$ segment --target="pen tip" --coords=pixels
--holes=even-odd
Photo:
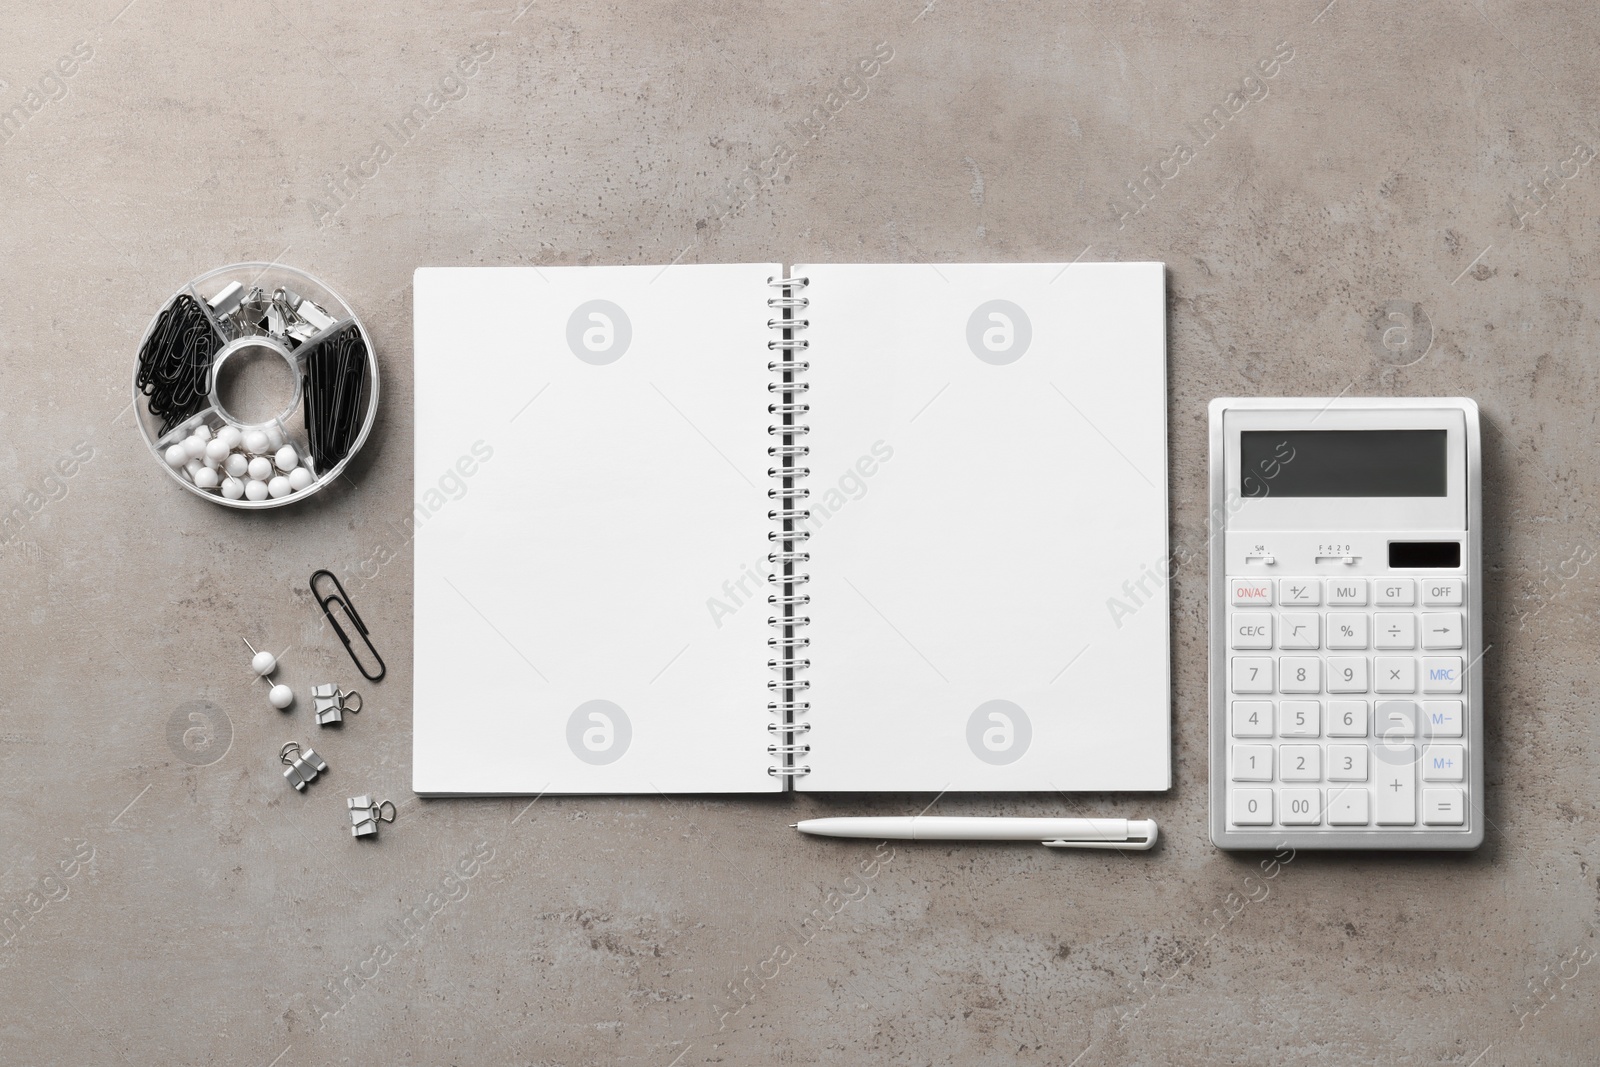
[[[798,827],[798,823],[793,823],[789,824],[790,828],[796,828]]]

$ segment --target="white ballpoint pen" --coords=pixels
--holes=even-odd
[[[1049,847],[1148,850],[1154,846],[1159,834],[1154,820],[1102,818],[943,817],[903,816],[899,817],[835,817],[806,820],[792,825],[802,833],[838,837],[925,841],[1036,841]]]

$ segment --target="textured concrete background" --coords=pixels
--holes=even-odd
[[[181,1064],[1270,1063],[1534,1064],[1595,1060],[1597,992],[1596,624],[1595,389],[1600,15],[1583,3],[1183,3],[1171,9],[925,0],[872,4],[374,5],[366,13],[297,1],[99,0],[9,10],[0,39],[0,106],[23,108],[0,137],[0,467],[9,514],[0,551],[0,1062]],[[415,265],[841,260],[1069,260],[1079,256],[1170,263],[1172,541],[1193,551],[1205,542],[1205,402],[1225,394],[1473,395],[1485,414],[1489,838],[1472,856],[1227,856],[1205,836],[1205,574],[1184,569],[1174,585],[1175,787],[1168,796],[945,798],[939,813],[1141,813],[1161,820],[1166,841],[1153,855],[1059,854],[1036,847],[895,847],[801,840],[785,824],[822,812],[915,812],[933,798],[417,800],[409,794],[410,280]],[[151,314],[182,281],[224,262],[277,258],[324,276],[363,313],[381,351],[385,406],[348,485],[275,514],[230,513],[175,490],[148,457],[127,409],[135,344]],[[392,669],[344,731],[315,736],[332,772],[302,797],[278,777],[277,747],[311,734],[305,709],[287,723],[250,681],[240,635],[282,649],[289,684],[357,680],[305,589],[312,568],[367,569],[354,595]],[[375,844],[348,837],[343,798],[368,789],[401,807]],[[882,41],[894,54],[873,78],[841,82]],[[428,121],[405,139],[386,126],[419,105]],[[477,48],[473,76],[444,81]],[[47,76],[78,47],[70,78]]]

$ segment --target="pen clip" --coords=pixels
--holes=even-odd
[[[1159,837],[1157,826],[1153,820],[1129,820],[1128,833],[1124,839],[1086,838],[1054,839],[1040,842],[1047,847],[1062,849],[1072,848],[1085,849],[1114,849],[1120,851],[1143,851],[1153,848]]]

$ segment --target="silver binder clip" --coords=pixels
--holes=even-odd
[[[342,723],[344,712],[359,713],[362,706],[362,699],[359,692],[344,693],[337,685],[330,683],[316,686],[312,689],[315,718],[320,727],[335,723]],[[353,699],[354,703],[348,703]]]
[[[302,299],[295,308],[297,316],[311,327],[314,332],[320,332],[335,324],[338,320],[319,305],[308,299]]]
[[[282,337],[286,334],[289,323],[288,313],[280,302],[275,300],[267,306],[265,316],[266,329],[271,334],[278,337]]]
[[[214,316],[220,319],[231,315],[237,309],[243,298],[244,292],[242,283],[235,281],[225,286],[219,293],[208,302]]]
[[[392,801],[373,802],[371,796],[364,795],[347,799],[347,804],[350,812],[352,836],[356,838],[378,834],[379,822],[395,822],[396,808]]]
[[[280,761],[287,766],[283,773],[286,780],[298,791],[303,791],[307,783],[328,770],[328,765],[313,749],[307,748],[302,752],[297,742],[288,742],[280,751]]]

